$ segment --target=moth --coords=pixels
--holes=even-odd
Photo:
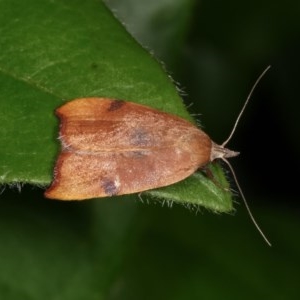
[[[55,166],[55,178],[51,186],[45,193],[46,197],[64,200],[78,200],[136,193],[172,184],[182,180],[217,158],[234,156],[239,154],[216,144],[201,130],[191,123],[179,117],[142,105],[126,101],[106,98],[83,98],[70,101],[55,111],[61,121],[60,138],[62,149]]]
[[[240,192],[252,219],[256,225],[233,171],[227,159],[238,155],[238,152],[230,150],[226,146],[230,139],[257,83],[267,70],[267,68],[255,83],[238,117],[234,127],[229,137],[223,144],[219,145],[212,141],[210,137],[195,125],[177,116],[139,104],[116,99],[104,98],[81,98],[68,102],[55,111],[61,122],[59,136],[62,146],[54,171],[54,180],[45,193],[46,198],[65,200],[78,200],[136,193],[169,185],[181,181],[209,163],[220,158],[228,164],[233,174]]]

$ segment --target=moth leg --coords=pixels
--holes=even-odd
[[[230,192],[230,188],[226,188],[220,184],[220,182],[216,179],[214,175],[208,166],[208,164],[204,166],[203,166],[201,170],[202,171],[203,171],[210,180],[219,188],[227,192]],[[212,163],[214,163],[213,161]]]
[[[144,204],[144,201],[142,197],[142,192],[141,192],[137,194],[138,197],[142,204],[143,202]]]

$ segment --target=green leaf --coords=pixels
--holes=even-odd
[[[233,209],[232,205],[231,194],[229,190],[229,185],[220,166],[220,165],[213,163],[207,166],[210,172],[215,177],[211,178],[202,172],[197,172],[182,182],[180,185],[176,184],[159,189],[146,192],[156,198],[165,200],[168,206],[172,206],[173,201],[177,202],[197,211],[201,206],[209,210],[216,212],[229,212]],[[195,193],[197,190],[202,192]]]
[[[159,63],[133,39],[100,1],[69,1],[31,0],[24,2],[13,0],[1,0],[0,5],[1,18],[0,23],[0,84],[1,88],[0,111],[2,123],[0,129],[0,183],[31,183],[46,186],[51,181],[54,162],[59,150],[57,136],[58,122],[54,115],[54,109],[69,100],[81,97],[98,96],[123,99],[145,104],[192,120],[185,109],[174,85]],[[200,204],[216,211],[228,211],[232,209],[230,196],[225,190],[212,184],[202,175],[196,175],[175,186],[151,193],[157,197],[173,200],[184,203]],[[220,170],[214,176],[219,179]],[[197,200],[201,193],[203,199]]]

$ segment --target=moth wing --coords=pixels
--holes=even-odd
[[[198,168],[209,161],[211,142],[208,136],[189,122],[175,116],[140,105],[128,102],[116,102],[116,100],[91,98],[75,100],[66,104],[57,111],[61,119],[61,129],[60,133],[63,149],[57,161],[55,171],[55,178],[51,186],[45,193],[46,197],[65,200],[79,200],[98,197],[135,193],[168,185],[179,181],[189,176]]]
[[[178,166],[185,155],[184,153],[179,161],[174,161],[173,154],[171,149],[165,149],[164,151],[160,150],[142,151],[137,152],[119,153],[108,152],[95,155],[91,154],[79,154],[75,152],[65,152],[61,153],[56,164],[55,179],[51,186],[46,192],[45,197],[64,200],[79,200],[92,198],[135,193],[171,184],[181,180],[193,173],[197,168],[196,164],[185,165],[184,168]]]
[[[199,129],[186,120],[170,114],[139,104],[105,98],[84,98],[71,101],[56,110],[56,112],[61,121],[60,138],[63,148],[69,148],[74,151],[89,152],[95,152],[138,149],[147,149],[155,147],[168,147],[177,143],[185,141],[185,136],[188,138],[196,132],[199,137]],[[207,137],[205,133],[201,131],[203,139]]]

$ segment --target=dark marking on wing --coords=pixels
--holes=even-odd
[[[109,196],[117,195],[119,190],[117,186],[116,186],[114,181],[108,178],[103,178],[101,181],[101,187],[103,188],[106,195]]]
[[[137,146],[151,146],[151,137],[147,131],[142,128],[134,128],[133,130],[132,128],[132,132],[130,136],[130,140],[132,145]]]
[[[119,100],[115,99],[117,100],[113,100],[110,105],[108,109],[106,110],[110,112],[112,111],[115,111],[119,109],[124,105],[126,104],[124,100]]]

